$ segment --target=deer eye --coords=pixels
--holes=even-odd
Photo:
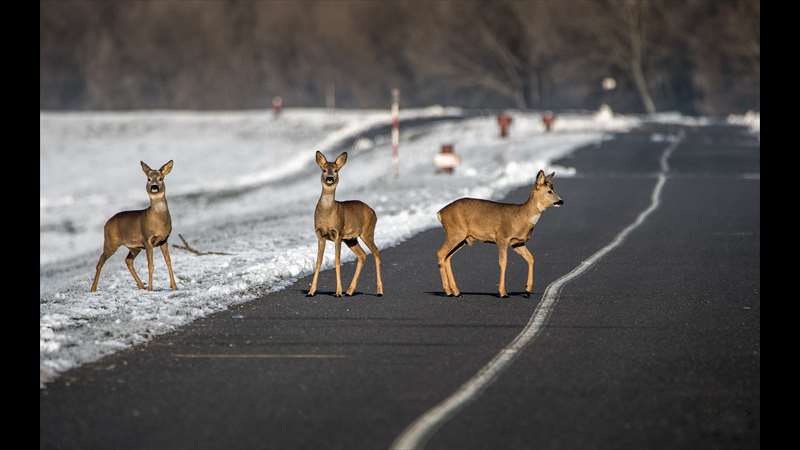
[[[554,192],[552,190],[548,190],[548,193],[552,194]]]

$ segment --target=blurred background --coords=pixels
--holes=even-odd
[[[514,189],[531,185],[538,170],[557,171],[559,180],[581,176],[569,158],[578,147],[598,148],[649,121],[701,128],[715,122],[748,126],[750,152],[760,147],[760,5],[758,0],[422,1],[105,1],[41,0],[40,7],[40,361],[42,383],[68,369],[174,329],[206,315],[285,287],[314,271],[317,248],[312,214],[320,193],[316,149],[332,159],[345,150],[350,154],[336,199],[359,199],[373,207],[380,218],[375,241],[384,250],[438,225],[435,212],[456,198],[466,196],[501,200]],[[103,224],[116,212],[149,207],[140,160],[157,168],[171,159],[175,166],[166,181],[172,225],[173,265],[180,290],[168,291],[164,263],[156,257],[155,291],[145,296],[134,286],[120,250],[105,264],[97,294],[88,293],[104,237]],[[636,150],[661,151],[674,136],[637,130]],[[330,243],[322,268],[333,266],[334,253]],[[140,274],[146,271],[146,257],[135,260]],[[583,235],[593,236],[594,229],[579,223]],[[199,256],[186,250],[190,246],[213,255]],[[345,250],[342,261],[353,261],[354,253]]]
[[[404,107],[439,104],[469,108],[566,109],[594,109],[606,101],[615,112],[635,113],[671,110],[687,114],[719,115],[760,109],[760,2],[756,0],[689,0],[497,1],[377,2],[351,1],[305,2],[249,1],[98,1],[44,0],[40,2],[40,110],[213,109],[268,109],[274,96],[282,96],[285,106],[360,108],[387,108],[390,88],[400,88]],[[606,76],[616,79],[616,89],[606,91],[600,86]]]

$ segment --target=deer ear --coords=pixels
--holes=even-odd
[[[335,161],[336,166],[337,170],[344,166],[347,160],[348,155],[347,152],[344,152],[338,156]]]
[[[146,175],[149,175],[149,172],[153,170],[147,165],[147,164],[142,161],[140,161],[141,166],[143,171]]]
[[[536,184],[538,185],[542,185],[545,183],[546,179],[546,178],[545,174],[543,170],[540,170],[537,175],[536,180]]]
[[[173,166],[173,160],[170,160],[162,166],[159,170],[160,171],[162,176],[166,176],[172,170]]]
[[[552,180],[554,178],[555,174],[555,172],[553,172],[546,176],[547,180]]]
[[[325,169],[325,165],[327,164],[327,160],[323,154],[319,151],[316,151],[316,161],[320,168]]]

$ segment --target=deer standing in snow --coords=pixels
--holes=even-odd
[[[466,198],[459,199],[447,205],[436,214],[445,229],[446,239],[437,252],[438,263],[443,289],[447,296],[460,296],[461,294],[456,284],[451,264],[452,257],[465,243],[471,245],[477,241],[497,244],[500,270],[499,291],[500,297],[507,297],[505,278],[508,248],[510,247],[528,263],[528,271],[526,287],[526,296],[533,292],[533,274],[534,256],[525,245],[543,211],[552,206],[561,206],[563,201],[554,190],[552,179],[555,173],[546,176],[544,172],[540,170],[527,202],[520,204],[509,204],[480,199]]]
[[[377,296],[383,295],[383,287],[380,268],[381,262],[380,252],[374,242],[374,234],[377,217],[373,209],[363,202],[354,200],[340,202],[335,199],[335,192],[339,179],[338,172],[347,162],[347,152],[340,154],[333,163],[329,162],[321,152],[316,151],[316,161],[322,171],[321,180],[322,192],[317,204],[314,217],[315,231],[318,241],[318,250],[314,275],[307,295],[312,296],[316,294],[318,278],[327,240],[333,241],[335,245],[336,297],[342,297],[342,288],[340,266],[341,243],[344,242],[356,255],[358,259],[353,279],[346,293],[349,297],[355,291],[360,273],[366,259],[366,254],[359,244],[357,238],[361,238],[370,250],[375,260],[377,283]]]
[[[91,289],[92,293],[96,291],[101,270],[106,260],[114,254],[119,247],[123,245],[129,249],[125,262],[138,288],[145,289],[144,285],[136,273],[133,262],[138,253],[144,248],[146,252],[148,265],[148,282],[147,289],[153,291],[153,247],[160,247],[164,257],[169,273],[171,289],[177,289],[175,281],[168,248],[167,240],[171,232],[171,219],[165,195],[164,177],[172,170],[173,163],[171,159],[158,170],[152,170],[146,163],[140,161],[142,169],[147,176],[146,190],[150,199],[150,206],[143,210],[123,211],[111,217],[104,226],[104,243],[103,250],[96,267],[96,272]]]

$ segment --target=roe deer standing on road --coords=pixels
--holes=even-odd
[[[460,296],[461,294],[456,284],[451,264],[452,257],[465,243],[471,245],[475,240],[496,244],[498,248],[500,272],[499,291],[500,297],[507,297],[505,278],[507,251],[509,246],[528,263],[528,276],[525,290],[528,297],[533,290],[533,272],[534,256],[525,246],[533,230],[543,211],[551,206],[560,206],[564,203],[555,192],[552,180],[554,172],[547,176],[540,169],[528,200],[522,204],[511,204],[471,198],[461,198],[447,205],[436,214],[445,229],[446,239],[437,252],[438,262],[443,289],[448,296]]]
[[[144,289],[144,285],[136,273],[133,262],[143,247],[146,252],[148,267],[148,282],[147,289],[152,291],[153,285],[153,250],[156,245],[160,247],[169,271],[170,281],[170,288],[177,289],[174,277],[169,254],[167,240],[171,232],[171,219],[165,196],[165,187],[163,179],[171,170],[174,162],[170,160],[157,171],[152,169],[144,163],[140,161],[142,169],[147,176],[146,190],[150,199],[150,207],[143,210],[123,211],[111,217],[104,226],[104,244],[103,251],[97,264],[95,277],[91,289],[92,293],[96,291],[101,270],[106,260],[122,245],[126,246],[129,250],[125,262],[139,289]]]
[[[340,272],[340,259],[341,245],[343,241],[356,255],[358,259],[353,279],[346,293],[349,297],[354,293],[366,256],[365,251],[360,247],[357,238],[361,238],[370,250],[375,260],[377,283],[377,296],[384,295],[380,269],[381,260],[379,250],[374,242],[374,233],[377,217],[373,209],[361,201],[346,201],[340,202],[335,200],[335,192],[339,179],[338,172],[347,161],[347,152],[342,153],[331,164],[320,151],[316,151],[316,162],[322,170],[321,180],[322,192],[315,210],[315,231],[318,241],[318,250],[314,275],[307,296],[313,296],[317,289],[317,283],[327,240],[332,240],[335,244],[336,297],[342,297],[342,288]]]

